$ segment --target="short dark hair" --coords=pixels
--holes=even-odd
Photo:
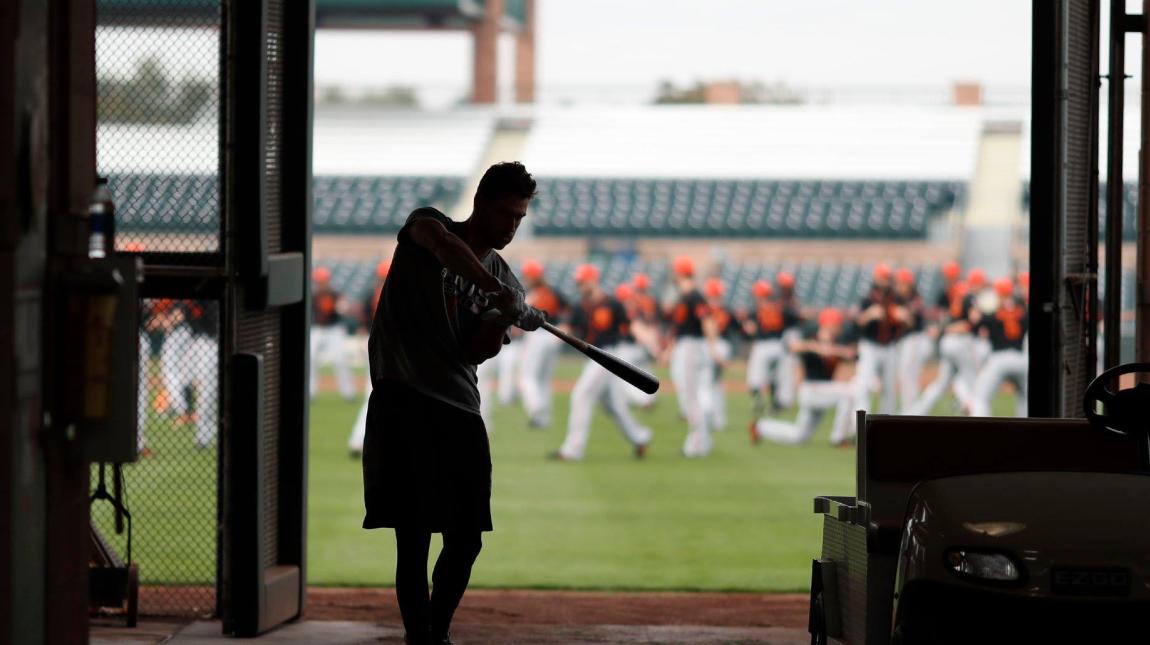
[[[493,165],[487,169],[480,181],[476,193],[476,197],[493,198],[498,198],[510,195],[521,198],[531,199],[535,197],[537,184],[531,175],[520,162],[502,162]]]

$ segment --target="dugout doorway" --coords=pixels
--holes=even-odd
[[[141,597],[141,613],[191,618],[220,617],[226,634],[254,635],[301,615],[305,590],[308,288],[310,222],[312,2],[278,1],[176,0],[172,1],[96,0],[97,169],[107,179],[116,204],[116,251],[142,258],[145,278],[140,285],[139,460],[125,469],[125,489],[136,524],[136,556],[146,590]],[[94,523],[107,525],[109,518],[93,516]]]

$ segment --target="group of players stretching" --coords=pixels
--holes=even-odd
[[[542,263],[529,259],[519,267],[528,302],[569,332],[640,367],[657,362],[668,366],[680,413],[688,429],[681,451],[685,457],[705,457],[712,449],[712,433],[727,429],[723,373],[741,342],[749,345],[746,380],[753,406],[750,436],[753,444],[765,438],[781,443],[808,442],[827,413],[833,414],[830,441],[838,446],[851,443],[854,433],[853,411],[861,409],[883,413],[930,414],[947,390],[953,392],[955,411],[984,417],[1004,381],[1011,381],[1019,393],[1017,414],[1025,415],[1028,276],[1024,273],[989,284],[983,271],[973,268],[964,278],[956,262],[943,266],[944,287],[936,301],[928,304],[918,292],[913,272],[880,264],[874,268],[871,288],[862,301],[850,309],[804,307],[796,298],[794,276],[784,271],[752,286],[752,301],[733,308],[724,304],[725,284],[715,277],[699,281],[693,261],[683,256],[672,261],[674,297],[660,304],[648,276],[640,273],[609,291],[595,266],[587,263],[574,269],[578,298],[571,300],[546,281]],[[563,343],[552,335],[540,330],[517,334],[496,358],[478,367],[483,415],[491,428],[491,405],[497,401],[508,405],[518,397],[533,428],[551,426],[554,368]],[[588,359],[573,387],[564,442],[550,458],[574,462],[584,458],[594,408],[600,405],[633,448],[636,457],[644,456],[654,433],[632,411],[652,406],[655,396],[644,394]],[[938,352],[938,375],[923,387],[923,365]],[[349,445],[354,454],[362,447],[362,418],[357,420]],[[799,407],[793,422],[779,418],[782,410]],[[382,264],[377,274],[382,284],[388,269]]]

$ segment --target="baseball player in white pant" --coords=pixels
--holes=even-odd
[[[1027,413],[1027,381],[1028,367],[1027,344],[1028,318],[1027,312],[1014,295],[1014,285],[1007,277],[995,281],[994,289],[1001,300],[999,307],[993,312],[982,317],[980,330],[991,350],[976,379],[970,409],[971,416],[990,416],[992,402],[1004,381],[1010,378],[1019,388],[1016,400],[1016,416],[1024,417]]]
[[[707,338],[714,336],[714,326],[708,324],[710,314],[706,301],[694,285],[694,262],[688,257],[675,258],[672,266],[680,296],[670,311],[671,333],[674,339],[670,359],[670,373],[680,407],[689,427],[682,451],[687,458],[703,457],[709,454],[712,447],[710,421],[703,404],[704,393],[710,391],[713,377],[712,360],[708,353]]]
[[[518,382],[518,374],[523,343],[523,332],[517,328],[512,327],[510,335],[510,341],[494,359],[496,370],[496,387],[497,399],[500,405],[505,406],[511,405],[516,401]]]
[[[600,403],[631,445],[636,458],[642,458],[652,437],[651,430],[641,425],[633,418],[623,389],[619,385],[629,385],[617,379],[598,363],[588,360],[573,389],[566,437],[560,449],[549,457],[564,461],[578,461],[584,458],[590,431],[593,407]],[[607,352],[617,352],[619,342],[629,335],[626,313],[622,305],[602,290],[599,284],[599,273],[595,265],[585,264],[577,267],[575,277],[582,301],[573,309],[569,326],[574,333]]]
[[[928,415],[949,386],[952,390],[960,408],[969,409],[977,367],[974,357],[971,314],[975,297],[969,292],[973,283],[976,294],[985,283],[985,275],[981,269],[971,269],[966,282],[959,280],[960,269],[957,263],[951,262],[943,266],[943,272],[947,285],[938,303],[942,325],[940,332],[938,372],[935,379],[926,387],[905,414],[918,415]]]
[[[341,322],[340,310],[344,308],[341,297],[330,285],[331,271],[324,267],[318,267],[313,273],[314,290],[312,299],[313,313],[310,341],[311,354],[309,384],[310,395],[314,397],[318,388],[318,370],[321,362],[330,364],[335,371],[339,392],[344,399],[350,401],[354,399],[354,390],[346,352],[347,332]]]
[[[184,301],[184,317],[190,333],[185,363],[189,368],[188,373],[195,386],[196,400],[195,421],[196,429],[194,441],[197,448],[207,449],[216,438],[219,424],[219,384],[218,305],[192,301]]]
[[[765,414],[769,394],[771,411],[777,412],[782,409],[783,390],[793,389],[793,368],[788,371],[790,354],[783,337],[785,330],[796,328],[800,321],[799,312],[781,299],[773,298],[773,289],[769,282],[761,280],[754,283],[751,290],[755,301],[749,317],[743,321],[743,328],[746,335],[752,339],[747,365],[747,384],[753,400],[752,418],[757,418]]]
[[[631,323],[631,335],[635,338],[635,343],[625,343],[620,348],[624,359],[641,368],[649,366],[654,358],[660,354],[661,322],[658,304],[650,294],[650,277],[643,273],[636,273],[630,284],[623,283],[617,286],[615,296],[624,305]],[[647,409],[654,406],[658,393],[646,393],[634,387],[625,388],[628,400],[632,405]]]
[[[719,278],[711,278],[704,282],[704,293],[710,314],[710,323],[715,329],[707,338],[707,352],[711,365],[710,387],[702,392],[702,402],[704,413],[708,418],[710,428],[716,431],[725,431],[727,424],[726,400],[722,375],[725,368],[733,356],[733,346],[727,335],[733,330],[731,316],[722,305],[725,286]]]
[[[750,435],[752,444],[757,444],[762,437],[781,444],[802,444],[810,440],[827,412],[834,412],[830,441],[839,445],[852,434],[852,405],[855,399],[855,387],[851,382],[834,380],[835,372],[840,362],[852,359],[855,354],[854,348],[845,341],[843,334],[844,315],[836,309],[828,308],[820,312],[817,324],[806,325],[798,340],[791,342],[791,348],[803,363],[805,377],[798,389],[798,415],[793,423],[769,418],[760,418],[751,422]]]
[[[932,344],[925,328],[925,307],[916,286],[915,276],[911,270],[904,267],[895,271],[895,297],[907,310],[910,319],[906,332],[897,343],[900,409],[906,410],[913,405],[921,391],[921,378],[924,365],[931,353]]]
[[[880,387],[880,401],[878,413],[891,414],[896,411],[898,381],[897,377],[898,363],[897,342],[908,327],[909,315],[905,307],[898,303],[891,289],[892,271],[888,265],[880,264],[874,268],[874,282],[870,292],[860,305],[860,312],[855,321],[860,331],[857,371],[855,379],[856,395],[855,408],[862,410],[871,411],[871,391],[876,379]]]
[[[160,351],[160,370],[168,406],[168,411],[178,416],[186,415],[189,411],[185,391],[186,387],[191,381],[191,376],[186,363],[191,336],[190,331],[184,319],[184,311],[178,302],[166,299],[157,301],[155,305],[156,315],[160,316],[160,328],[165,330]]]
[[[352,428],[348,444],[349,452],[353,458],[361,457],[366,431],[366,427],[371,393],[373,388],[369,371],[364,380],[364,398]],[[370,331],[384,284],[389,271],[391,263],[389,259],[384,259],[377,264],[376,271],[377,280],[374,288],[370,291],[361,308],[361,322],[364,330]]]
[[[561,340],[542,329],[523,334],[519,358],[518,383],[519,395],[528,418],[528,427],[545,428],[551,426],[553,382],[554,371],[561,347]],[[543,264],[529,259],[521,266],[521,273],[527,292],[526,301],[528,305],[544,311],[553,323],[563,320],[568,314],[569,306],[566,298],[545,281]]]

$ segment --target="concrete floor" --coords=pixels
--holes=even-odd
[[[455,630],[453,638],[462,645],[489,645],[514,643],[565,644],[638,643],[725,644],[759,643],[771,645],[796,645],[809,643],[809,636],[804,629],[772,627],[758,628],[674,626],[620,626],[606,625],[584,626],[549,625],[465,625]],[[257,639],[265,643],[347,645],[370,643],[401,644],[403,635],[402,627],[350,621],[304,621],[283,626]],[[91,642],[95,645],[112,645],[150,643],[171,643],[175,645],[206,645],[223,643],[232,639],[221,634],[219,621],[199,621],[186,626],[176,623],[147,622],[132,630],[109,626],[93,626]]]

